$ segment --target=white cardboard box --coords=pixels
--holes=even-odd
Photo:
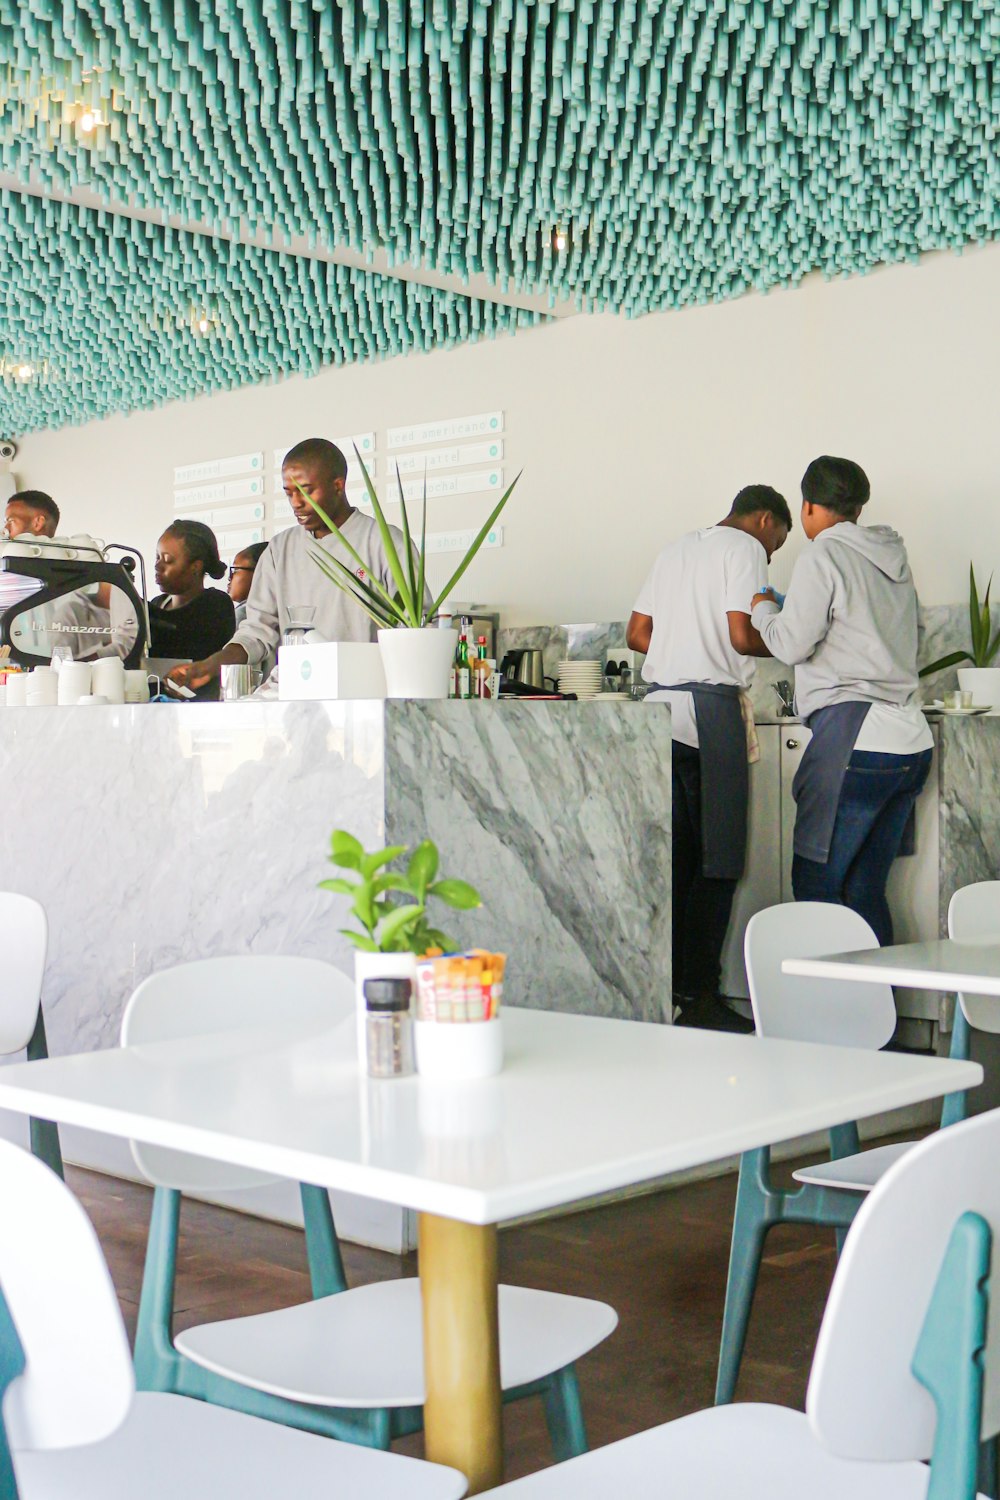
[[[378,644],[347,642],[325,643],[281,646],[278,653],[279,673],[279,698],[283,700],[324,699],[386,699],[386,684]]]

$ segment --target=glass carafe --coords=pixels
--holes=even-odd
[[[296,646],[305,644],[312,634],[315,614],[315,606],[290,606],[288,612],[288,619],[282,637],[282,646]]]

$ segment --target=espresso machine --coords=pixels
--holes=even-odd
[[[142,556],[132,548],[118,544],[103,545],[88,535],[49,538],[24,533],[15,539],[0,539],[0,646],[7,646],[12,661],[25,668],[48,665],[57,646],[67,648],[74,659],[85,660],[117,654],[127,669],[140,667],[148,649],[149,625],[145,596],[145,571]],[[137,592],[132,577],[138,561],[142,592]],[[124,554],[116,561],[111,553]]]

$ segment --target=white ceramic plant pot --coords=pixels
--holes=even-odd
[[[959,686],[962,691],[971,691],[973,695],[973,702],[977,707],[989,704],[992,709],[1000,709],[1000,668],[963,668],[958,671]]]
[[[386,681],[386,696],[390,698],[425,699],[446,699],[449,695],[451,671],[458,638],[457,631],[426,627],[422,629],[399,628],[378,630],[378,639]]]
[[[366,1006],[363,988],[365,979],[409,977],[415,992],[417,975],[415,954],[409,953],[370,953],[355,951],[355,973],[358,1051],[359,1067],[362,1073],[367,1072],[366,1033]]]

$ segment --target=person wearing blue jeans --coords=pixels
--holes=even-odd
[[[847,906],[866,919],[883,947],[893,942],[893,922],[886,895],[888,877],[916,801],[926,781],[932,761],[930,748],[910,756],[857,750],[851,756],[841,791],[827,862],[823,863],[794,854],[792,870],[793,892],[796,900],[826,901]]]
[[[772,655],[795,669],[795,706],[812,735],[793,785],[796,807],[792,889],[797,900],[817,900],[846,905],[866,918],[882,944],[892,942],[893,928],[885,891],[889,874],[930,767],[932,738],[920,706],[917,675],[918,601],[903,541],[892,528],[857,524],[870,495],[869,480],[859,465],[848,459],[824,456],[811,462],[802,480],[802,528],[810,544],[796,562],[783,606],[763,591],[753,597],[751,620]]]

